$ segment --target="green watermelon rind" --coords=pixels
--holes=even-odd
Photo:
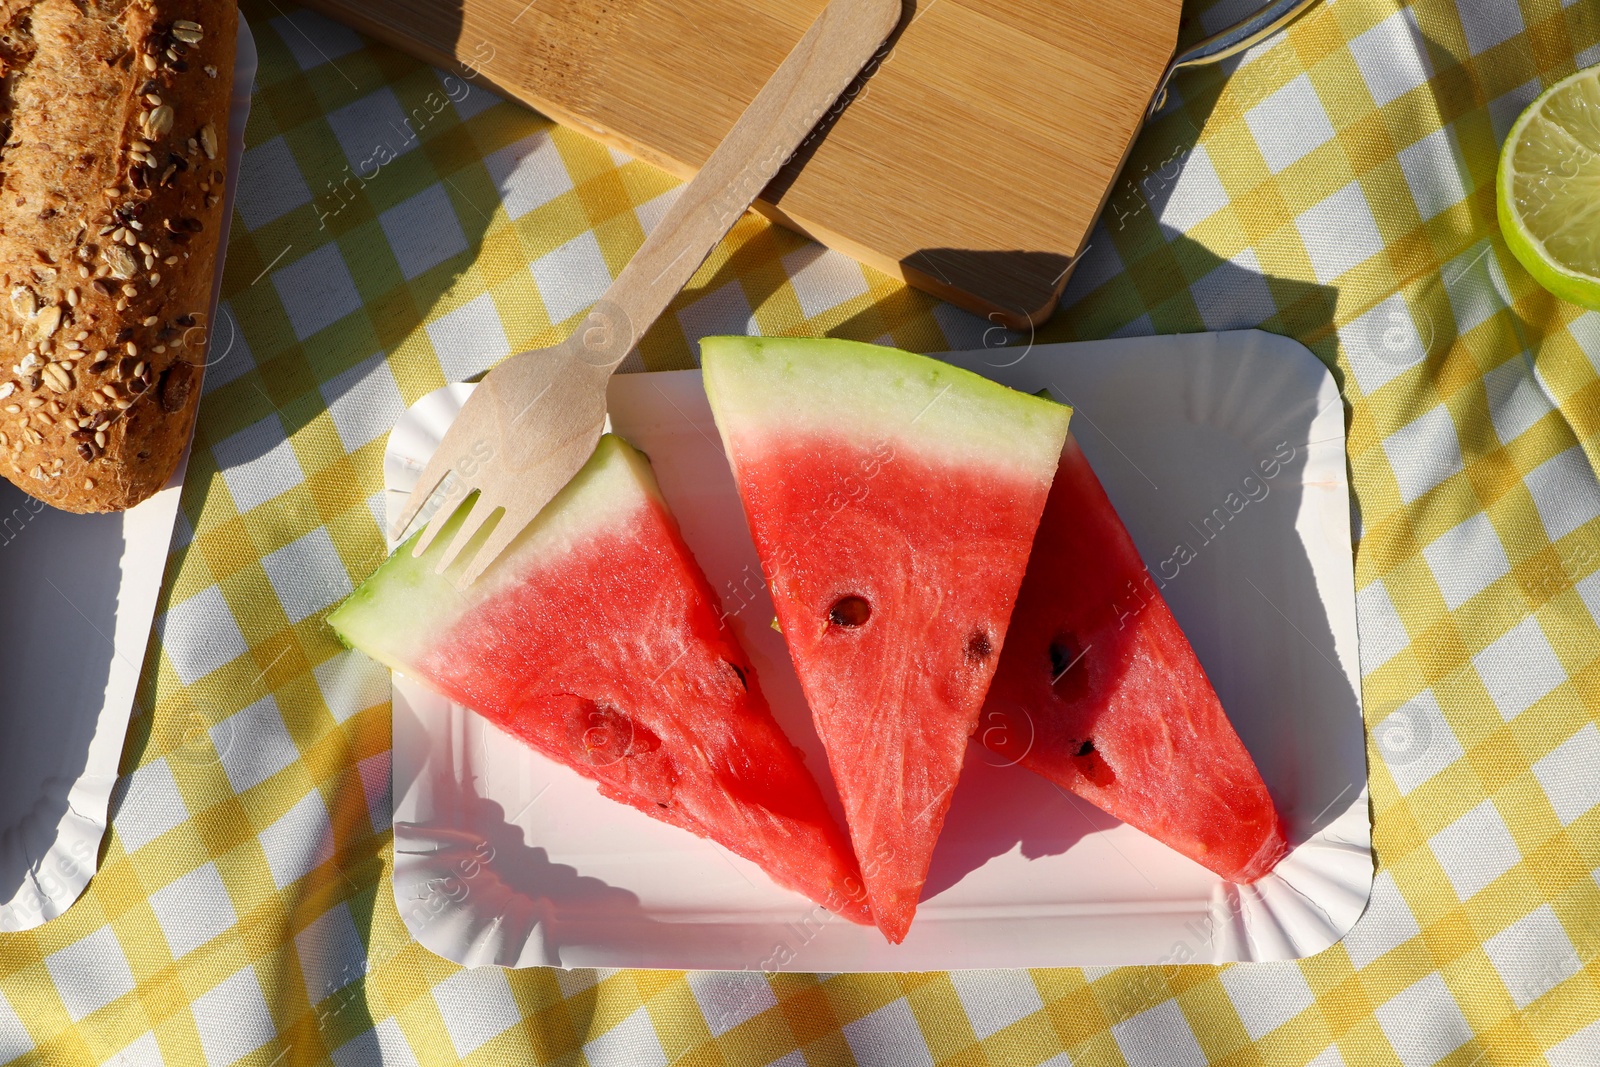
[[[457,585],[470,560],[492,531],[492,524],[484,527],[443,574],[434,572],[438,561],[467,516],[466,508],[459,509],[421,558],[412,555],[419,533],[400,546],[388,560],[327,617],[327,623],[345,646],[359,650],[402,674],[423,651],[430,639],[501,589],[517,582],[530,566],[561,553],[652,500],[665,505],[647,458],[618,436],[604,434],[588,462],[504,551],[500,560],[464,592]],[[426,625],[407,626],[413,620]]]
[[[1052,469],[1066,432],[1072,409],[1055,401],[1019,392],[959,367],[889,347],[837,339],[737,337],[704,337],[701,344],[704,385],[727,444],[727,426],[736,425],[791,436],[808,432],[836,438],[845,424],[863,441],[890,441],[940,461],[1029,470]],[[1011,432],[997,435],[998,426],[1006,426]]]

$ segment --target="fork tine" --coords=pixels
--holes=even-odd
[[[451,443],[449,431],[432,456],[411,492],[398,520],[393,525],[390,532],[391,540],[397,540],[408,528],[455,466],[455,450],[445,447]],[[420,556],[437,535],[443,524],[440,515],[446,520],[454,509],[446,500],[426,528],[414,554]]]
[[[524,514],[520,508],[515,513],[509,505],[505,510],[498,525],[492,530],[483,545],[479,547],[464,572],[460,585],[464,588],[474,582],[500,555],[503,551],[529,524],[535,516]]]
[[[453,565],[485,526],[498,516],[503,518],[505,510],[501,505],[488,501],[480,494],[473,503],[471,509],[460,521],[460,525],[451,538],[434,570],[442,575]],[[461,585],[470,584],[469,579]]]
[[[476,499],[470,496],[464,501],[453,499],[455,494],[451,494],[452,499],[444,500],[434,512],[419,534],[411,551],[413,558],[419,558],[425,554],[436,538],[443,534],[458,512],[463,520],[475,507]]]

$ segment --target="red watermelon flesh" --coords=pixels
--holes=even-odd
[[[780,623],[839,790],[877,924],[890,942],[902,942],[914,915],[930,860],[997,660],[1070,412],[1060,405],[1014,392],[926,357],[851,342],[714,337],[701,342],[706,383]]]
[[[1135,545],[1075,440],[1067,439],[1011,622],[1010,634],[987,699],[980,738],[992,750],[1045,777],[1236,883],[1250,883],[1270,871],[1287,849],[1282,822],[1256,766],[1231,725],[1197,657],[1143,563]]]
[[[471,549],[443,576],[433,570],[457,520],[417,559],[404,545],[328,619],[346,642],[477,712],[527,745],[597,783],[601,794],[722,845],[761,866],[776,881],[861,924],[872,922],[854,858],[801,754],[775,723],[748,659],[722,621],[716,599],[662,501],[646,460],[618,438],[606,436],[585,468],[474,584],[462,592],[453,583]]]

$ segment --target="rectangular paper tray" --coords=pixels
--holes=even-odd
[[[974,743],[933,861],[927,890],[908,939],[898,947],[771,884],[759,869],[715,845],[599,797],[591,783],[528,750],[472,714],[397,676],[394,688],[395,891],[398,908],[420,943],[463,964],[846,971],[1284,960],[1316,953],[1342,938],[1365,907],[1372,876],[1342,405],[1328,370],[1295,341],[1252,331],[1005,349],[943,357],[1030,393],[1048,385],[1077,407],[1072,427],[1154,573],[1166,576],[1165,592],[1289,823],[1294,851],[1268,879],[1241,889]],[[776,715],[832,795],[831,778],[780,636],[697,371],[616,376],[609,395],[613,428],[649,454],[665,494],[754,664]],[[419,401],[391,436],[386,468],[392,514],[472,386],[450,386]]]
[[[46,507],[0,479],[0,678],[6,679],[0,709],[0,931],[28,930],[60,914],[81,895],[94,871],[176,519],[188,453],[168,483],[157,495],[125,513],[77,516]],[[231,109],[226,202],[208,322],[216,323],[225,253],[257,62],[255,43],[245,19],[240,18]],[[217,361],[227,349],[227,333],[218,335],[208,357]]]

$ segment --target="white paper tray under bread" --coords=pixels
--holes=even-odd
[[[600,797],[590,782],[524,747],[481,719],[397,675],[394,688],[395,899],[411,931],[430,951],[463,964],[843,971],[1118,965],[1293,959],[1338,942],[1365,908],[1372,877],[1342,405],[1329,372],[1297,342],[1253,331],[996,350],[943,357],[1027,392],[1049,386],[1077,407],[1072,428],[1154,573],[1172,576],[1164,591],[1287,820],[1294,850],[1268,878],[1241,889],[974,743],[937,849],[922,903],[905,944],[896,947],[772,884],[758,868],[717,846]],[[832,797],[834,789],[769,601],[697,371],[615,376],[609,398],[612,427],[648,454],[681,527],[752,659],[776,715]],[[472,386],[433,392],[410,410],[391,437],[385,470],[392,515]]]
[[[5,681],[0,707],[0,931],[28,930],[60,914],[81,895],[94,871],[176,520],[187,452],[167,485],[153,497],[124,513],[77,516],[46,507],[0,479],[0,678]],[[208,322],[216,323],[228,234],[257,62],[255,43],[244,18],[240,18],[231,108],[226,198]],[[229,326],[220,327],[207,357],[214,363],[229,349]]]

